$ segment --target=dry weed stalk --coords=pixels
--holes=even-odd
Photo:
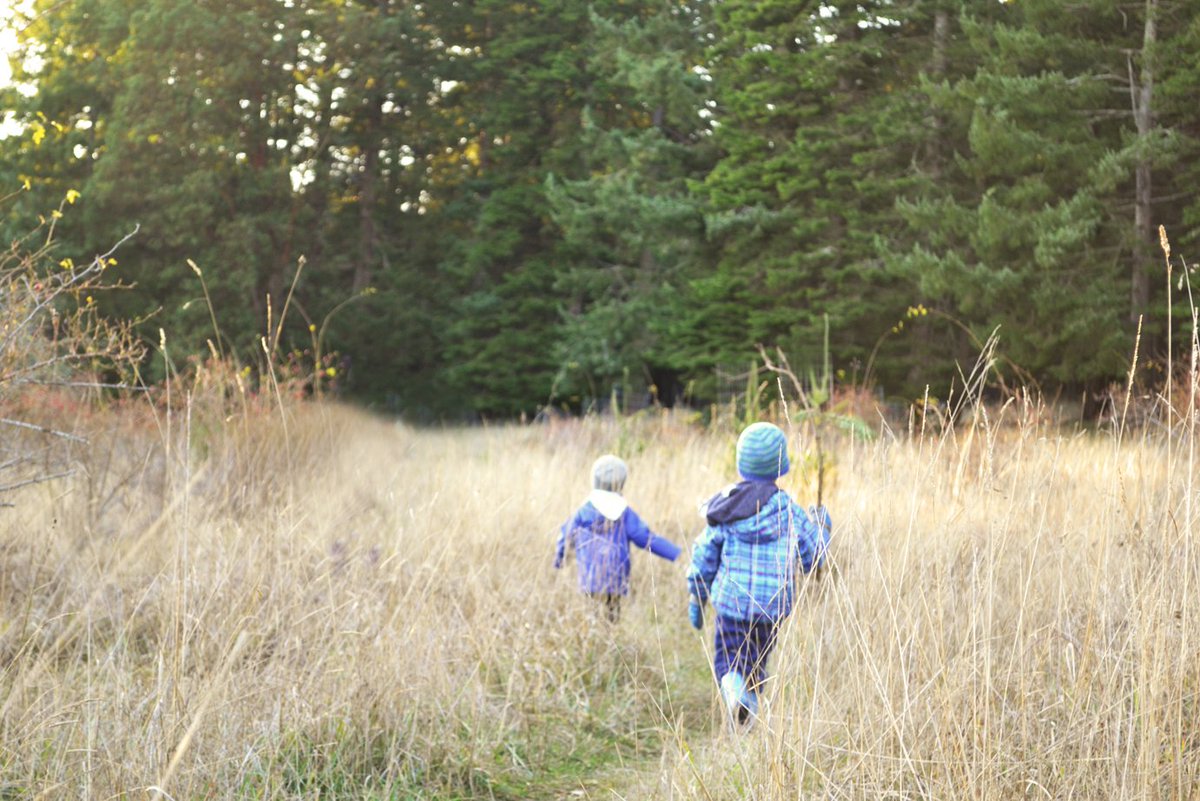
[[[63,415],[64,407],[74,407],[77,398],[89,392],[131,388],[128,381],[143,351],[129,322],[113,321],[100,314],[98,300],[105,293],[124,288],[117,282],[106,280],[105,271],[114,262],[113,254],[136,230],[125,237],[106,253],[94,257],[88,264],[75,265],[71,258],[53,261],[53,225],[57,215],[23,241],[14,242],[0,256],[0,428],[9,430],[0,453],[0,499],[18,489],[71,474],[71,446],[85,443],[84,437],[69,429],[74,422]],[[44,241],[37,245],[34,235],[44,235]]]
[[[210,365],[186,381],[169,459],[155,411],[104,410],[106,438],[77,474],[22,489],[26,500],[0,520],[0,601],[9,612],[0,633],[0,784],[9,795],[209,797],[566,797],[573,793],[663,799],[928,798],[1188,799],[1200,784],[1200,618],[1193,602],[1200,569],[1195,543],[1195,414],[1169,433],[1149,426],[1088,433],[1053,427],[1028,394],[992,410],[980,403],[984,360],[938,427],[862,440],[830,433],[824,444],[845,479],[824,488],[835,525],[832,575],[807,584],[779,642],[760,726],[736,739],[722,724],[709,669],[711,640],[686,626],[680,566],[635,557],[634,595],[618,628],[598,621],[568,575],[549,568],[555,528],[586,492],[588,467],[598,452],[618,450],[632,466],[626,493],[659,532],[684,543],[699,531],[696,503],[730,479],[730,432],[705,432],[666,413],[525,427],[417,431],[332,404],[262,405],[226,395],[233,377]],[[782,482],[807,502],[798,474]]]
[[[81,475],[25,490],[47,501],[21,504],[6,521],[2,601],[17,614],[1,634],[0,733],[7,748],[0,781],[32,791],[60,785],[100,796],[157,787],[172,797],[450,794],[538,796],[614,785],[624,797],[786,799],[815,791],[841,798],[1182,797],[1197,780],[1200,622],[1189,603],[1197,572],[1185,442],[1147,435],[1114,446],[1108,436],[1074,435],[1020,422],[1027,416],[1015,402],[1004,409],[963,415],[975,437],[832,439],[827,444],[850,479],[829,488],[838,571],[806,589],[777,651],[766,720],[751,736],[732,740],[721,725],[707,663],[712,644],[686,627],[678,566],[647,559],[635,562],[635,597],[615,630],[590,616],[570,577],[549,569],[554,527],[586,491],[587,467],[596,452],[632,442],[630,498],[665,535],[688,542],[699,529],[694,503],[725,481],[730,440],[663,418],[458,431],[412,431],[335,406],[309,403],[289,410],[290,449],[282,449],[279,415],[259,414],[253,459],[229,465],[216,433],[204,452],[192,447],[192,484],[172,483],[152,520],[136,512],[162,488],[131,481],[122,503],[90,504]],[[278,472],[271,489],[231,503],[230,486]],[[122,436],[153,441],[153,425]],[[618,777],[619,759],[639,769]]]

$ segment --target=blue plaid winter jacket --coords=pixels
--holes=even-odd
[[[718,614],[738,620],[754,622],[783,620],[791,611],[797,567],[807,573],[823,561],[829,542],[831,523],[824,507],[813,507],[807,512],[771,482],[745,481],[728,489],[710,501],[707,508],[708,524],[694,544],[688,575],[689,591],[701,601],[710,600]]]

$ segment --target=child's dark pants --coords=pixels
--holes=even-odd
[[[591,597],[597,601],[603,606],[604,616],[610,622],[615,623],[619,621],[622,596],[616,593],[592,593]]]
[[[727,672],[736,671],[745,677],[750,690],[755,693],[766,677],[766,663],[775,644],[777,633],[776,623],[770,621],[756,622],[741,621],[717,614],[715,624],[714,668],[718,683]]]

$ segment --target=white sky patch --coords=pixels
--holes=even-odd
[[[295,84],[295,92],[298,99],[307,105],[315,107],[319,102],[320,98],[317,93],[304,84]]]
[[[0,0],[0,86],[8,86],[12,78],[10,65],[8,59],[17,50],[17,29],[21,21],[19,16],[30,11],[32,6],[32,0]]]
[[[11,68],[9,62],[9,55],[16,47],[16,33],[4,22],[5,27],[0,30],[0,85],[7,86],[11,80]]]
[[[17,50],[17,35],[18,13],[23,10],[28,11],[31,5],[30,0],[0,0],[0,86],[6,87],[11,84],[12,75],[9,57]],[[22,128],[11,120],[9,112],[0,110],[0,139],[22,134]],[[22,87],[22,92],[28,95],[33,93]]]

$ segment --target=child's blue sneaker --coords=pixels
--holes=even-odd
[[[758,700],[755,694],[749,692],[745,678],[737,672],[730,672],[721,678],[720,683],[721,694],[733,720],[738,724],[744,725],[757,715],[758,707]]]
[[[755,718],[758,714],[758,696],[754,692],[746,691],[743,696],[742,701],[742,708],[749,718]]]

